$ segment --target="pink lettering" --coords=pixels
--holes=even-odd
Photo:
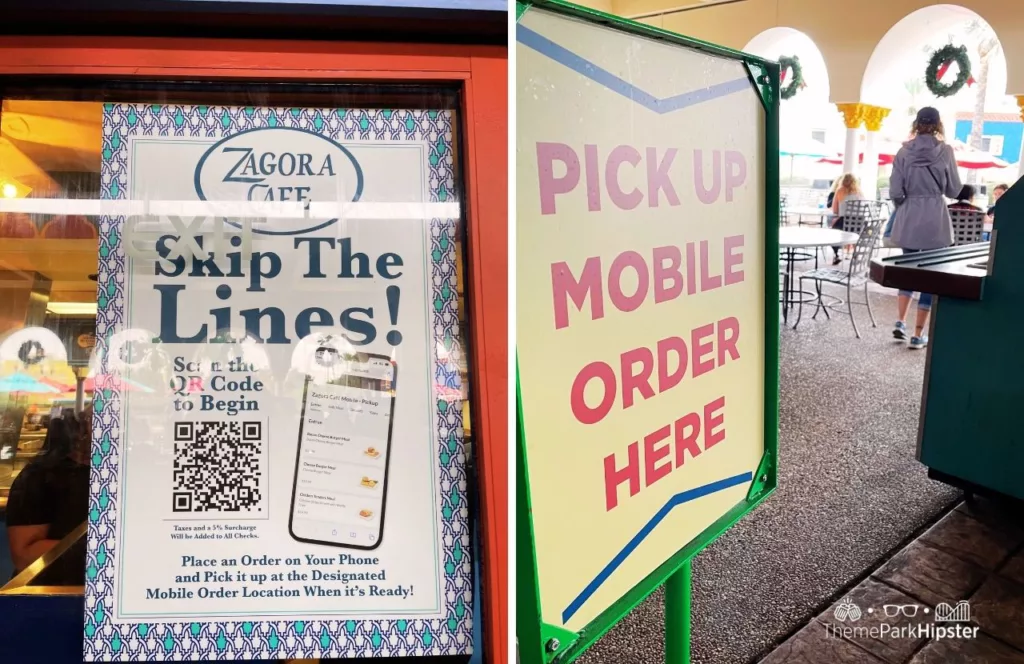
[[[652,289],[654,305],[674,300],[685,292],[690,295],[715,289],[743,281],[742,250],[743,236],[731,236],[716,248],[727,268],[726,275],[712,270],[710,241],[688,242],[685,247],[686,269],[683,277],[683,247],[672,245],[653,247],[647,257],[634,250],[626,250],[614,256],[606,273],[599,256],[587,258],[577,279],[566,261],[551,264],[552,297],[555,329],[561,329],[570,325],[570,310],[584,311],[589,297],[590,303],[589,320],[598,320],[604,317],[604,294],[606,289],[612,304],[618,311],[629,312],[638,309],[647,299]]]
[[[658,392],[662,393],[674,387],[680,383],[685,374],[688,363],[688,350],[685,342],[681,337],[674,336],[657,341],[658,369]],[[676,362],[677,366],[674,372],[669,371],[669,352],[674,352],[677,357]]]
[[[677,148],[669,148],[664,154],[660,163],[657,161],[656,148],[650,147],[646,149],[648,187],[648,206],[653,207],[659,207],[659,191],[663,191],[670,206],[680,206],[680,201],[669,176],[669,170],[678,151]]]
[[[588,210],[593,212],[601,210],[601,195],[598,162],[598,155],[597,146],[593,144],[586,144],[584,147],[584,166],[586,175]]]
[[[686,246],[687,276],[686,274],[687,294],[692,295],[697,292],[696,263],[695,243],[689,242]]]
[[[626,466],[621,469],[616,469],[615,454],[609,455],[604,459],[605,486],[606,494],[606,511],[609,511],[617,506],[618,502],[617,490],[619,485],[625,482],[629,483],[630,496],[635,496],[640,490],[640,476],[639,447],[637,442],[632,442],[627,449],[628,460]]]
[[[682,261],[681,253],[678,246],[670,246],[656,247],[653,251],[653,263],[655,303],[674,299],[682,293],[683,281],[680,269]],[[666,258],[669,264],[665,265]]]
[[[710,274],[709,247],[708,241],[702,240],[699,245],[700,253],[701,280],[700,281],[701,291],[707,291],[719,288],[722,284],[722,276]]]
[[[738,360],[740,356],[737,346],[740,331],[740,327],[738,319],[734,317],[727,317],[718,321],[717,330],[717,362],[718,366],[725,364],[727,354],[731,360]]]
[[[670,437],[671,433],[671,425],[666,425],[644,437],[645,455],[645,485],[650,486],[670,473],[673,468],[671,460],[658,466],[659,461],[670,455],[670,448],[668,444],[656,445]]]
[[[705,185],[703,150],[694,150],[694,170],[695,190],[700,201],[705,204],[710,204],[716,202],[720,194],[722,184],[721,180],[722,158],[721,152],[717,150],[712,150],[712,184],[709,190]]]
[[[591,303],[591,320],[598,320],[604,316],[600,257],[590,257],[585,264],[580,279],[576,280],[566,262],[555,263],[551,265],[552,291],[554,308],[555,328],[561,330],[569,325],[568,304],[570,298],[577,309],[581,311],[588,296]]]
[[[714,348],[713,337],[715,330],[715,325],[710,323],[691,330],[691,349],[693,354],[692,379],[709,372],[715,368]]]
[[[725,397],[722,396],[705,405],[703,410],[704,418],[704,447],[705,451],[725,439],[724,418]],[[714,429],[722,424],[722,429]]]
[[[646,297],[649,289],[649,276],[646,263],[641,255],[634,251],[625,251],[614,259],[609,272],[609,297],[616,308],[623,312],[629,312],[638,308]],[[622,279],[623,271],[627,268],[631,268],[637,273],[637,290],[630,296],[626,296],[622,289]]]
[[[650,384],[650,379],[654,369],[654,356],[649,348],[641,347],[623,353],[620,357],[622,381],[622,402],[624,410],[634,405],[634,391],[639,391],[644,400],[653,397],[655,393]],[[640,366],[638,370],[633,369],[638,362]]]
[[[618,178],[621,164],[628,163],[635,167],[642,160],[639,152],[631,146],[621,145],[613,149],[609,155],[606,165],[606,188],[611,199],[616,206],[624,210],[631,210],[638,206],[643,198],[643,194],[637,187],[630,192],[624,192],[620,186]]]
[[[744,235],[725,236],[724,241],[725,254],[724,263],[724,281],[725,285],[730,285],[743,282],[745,277],[742,267],[743,256],[742,249],[744,245]],[[738,271],[733,269],[739,267]]]
[[[701,428],[701,419],[699,413],[691,412],[675,421],[674,425],[675,437],[675,464],[677,468],[684,465],[687,450],[692,458],[697,457],[702,451],[697,441]]]
[[[554,214],[556,210],[555,197],[559,194],[569,193],[579,184],[580,168],[578,157],[573,149],[567,144],[538,142],[536,146],[542,215]],[[566,166],[566,175],[559,177],[554,176],[554,162],[557,160]]]
[[[743,184],[746,178],[746,161],[744,157],[740,152],[734,151],[726,151],[725,155],[726,173],[725,179],[726,199],[727,203],[733,201],[733,190]]]
[[[596,361],[585,366],[577,375],[571,388],[570,403],[573,414],[581,424],[594,424],[606,417],[615,400],[617,383],[614,371],[607,363]],[[594,408],[589,407],[585,402],[584,393],[589,382],[594,379],[600,380],[602,387],[602,397],[600,403]]]

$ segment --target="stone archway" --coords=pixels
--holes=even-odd
[[[772,60],[785,56],[797,56],[800,60],[806,87],[798,92],[793,98],[781,102],[780,131],[784,153],[787,144],[799,148],[820,141],[829,149],[825,152],[836,152],[842,143],[843,125],[834,105],[830,103],[831,89],[828,68],[822,53],[812,38],[801,31],[788,27],[774,27],[763,31],[752,38],[741,50]],[[824,171],[828,170],[808,160],[799,160],[799,173],[812,179],[835,176]],[[789,157],[784,167],[784,180],[787,171],[792,181],[794,174],[794,157]]]
[[[940,109],[949,139],[955,137],[968,142],[971,120],[977,115],[979,131],[987,113],[1014,114],[1018,111],[1016,101],[1006,94],[1008,78],[1007,56],[995,26],[990,26],[978,12],[960,5],[944,4],[924,7],[910,13],[894,24],[876,45],[867,62],[861,84],[861,102],[891,108],[887,122],[886,133],[893,137],[899,137],[906,133],[916,109],[927,104]],[[930,52],[948,43],[967,46],[972,62],[972,75],[981,82],[949,98],[937,98],[924,86],[924,71]],[[982,63],[978,47],[981,42],[990,53],[986,63]],[[1018,161],[1019,154],[1008,155],[1008,161]],[[984,90],[984,99],[978,95]]]
[[[820,49],[811,37],[799,30],[789,27],[780,26],[766,29],[755,36],[743,47],[743,51],[776,61],[781,56],[798,56],[801,60],[808,89],[817,96],[821,93],[827,101],[830,95],[830,85],[827,65]]]

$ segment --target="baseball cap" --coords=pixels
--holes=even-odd
[[[940,123],[940,115],[938,110],[933,107],[924,107],[919,110],[916,117],[916,123],[926,125],[936,125]]]

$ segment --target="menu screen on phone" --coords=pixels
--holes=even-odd
[[[379,546],[383,533],[386,488],[395,387],[395,363],[386,357],[363,354],[342,356],[331,349],[318,349],[317,365],[330,364],[324,375],[311,375],[306,377],[290,522],[291,535],[298,540],[348,547],[371,549]]]

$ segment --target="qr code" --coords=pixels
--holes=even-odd
[[[263,422],[210,421],[206,422],[175,422],[174,427],[173,495],[173,511],[177,513],[220,512],[262,512],[264,488]]]

